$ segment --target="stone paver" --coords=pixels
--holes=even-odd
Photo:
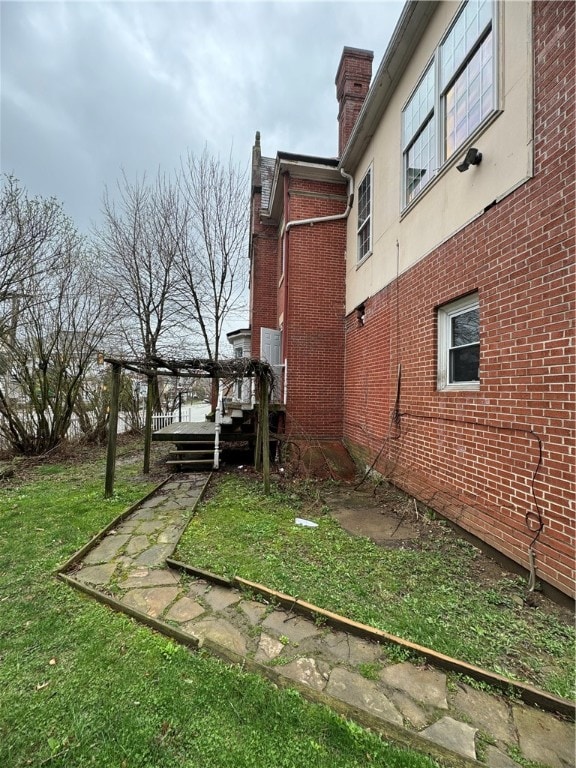
[[[204,594],[204,599],[214,611],[221,611],[241,600],[241,594],[235,590],[228,589],[217,585],[212,587],[209,591]]]
[[[380,678],[385,685],[396,690],[402,690],[410,696],[423,704],[442,709],[448,709],[446,683],[446,675],[436,670],[417,666],[409,663],[402,663],[388,667],[381,671]]]
[[[127,555],[134,555],[139,553],[144,549],[148,548],[149,544],[149,540],[147,536],[143,535],[137,535],[131,537],[127,543],[125,551]]]
[[[74,575],[78,580],[89,584],[102,585],[107,584],[110,580],[117,567],[117,563],[111,562],[99,565],[84,567]]]
[[[459,683],[456,692],[452,698],[452,707],[457,711],[465,715],[469,722],[483,732],[491,734],[498,742],[503,744],[515,742],[515,730],[512,720],[512,714],[505,701],[495,696],[472,688],[468,685]]]
[[[473,759],[476,757],[475,742],[476,729],[465,723],[456,720],[449,716],[445,716],[440,720],[419,733],[434,742]]]
[[[320,630],[313,623],[293,614],[289,614],[284,611],[276,610],[267,616],[262,625],[265,629],[270,630],[276,633],[280,636],[286,637],[293,643],[298,643],[307,638],[320,635]]]
[[[117,534],[115,535],[109,535],[98,544],[88,553],[84,559],[84,563],[95,564],[108,562],[114,558],[130,538],[130,534]]]
[[[381,720],[409,730],[465,757],[476,758],[476,733],[483,733],[483,758],[488,768],[519,768],[508,755],[510,748],[520,749],[524,758],[552,768],[574,768],[574,725],[550,714],[461,684],[449,692],[444,673],[425,665],[388,663],[380,645],[345,632],[322,627],[292,611],[276,609],[245,597],[240,591],[172,571],[165,564],[185,526],[206,481],[206,475],[190,473],[171,481],[124,520],[85,556],[80,568],[70,575],[79,582],[104,589],[114,578],[116,599],[128,609],[162,621],[173,622],[192,641],[229,651],[268,667],[270,672],[298,684],[303,691],[307,688],[344,702],[355,710],[362,710]],[[368,663],[379,679],[366,679],[359,672]]]
[[[395,706],[374,681],[367,680],[360,675],[341,668],[335,668],[330,676],[326,691],[330,695],[346,702],[352,706],[357,707],[397,725],[403,725],[403,717]]]
[[[518,732],[519,746],[525,758],[553,768],[564,768],[564,766],[573,766],[575,759],[575,733],[574,724],[563,722],[550,718],[547,713],[523,707],[514,707],[513,712],[514,721]]]
[[[279,674],[309,687],[315,690],[320,691],[326,687],[327,681],[326,677],[322,674],[318,667],[315,659],[307,658],[298,658],[285,665],[280,665],[276,668]]]
[[[181,623],[190,621],[196,618],[205,612],[205,609],[198,603],[188,597],[184,596],[177,601],[170,609],[165,616],[166,619]]]
[[[123,602],[130,607],[141,611],[147,615],[153,617],[159,617],[165,610],[169,604],[173,602],[177,595],[179,590],[175,585],[171,587],[153,587],[145,589],[134,589],[129,591],[123,598]]]
[[[189,622],[183,626],[183,629],[191,635],[199,640],[202,645],[205,640],[209,640],[230,650],[239,655],[246,655],[247,651],[246,639],[242,633],[227,620],[211,617],[205,620],[197,622]]]

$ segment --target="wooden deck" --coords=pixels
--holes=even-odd
[[[215,434],[215,423],[207,421],[203,422],[179,422],[168,425],[152,433],[152,441],[165,441],[175,443],[179,443],[199,441],[213,441]],[[222,425],[222,429],[220,437],[220,441],[244,441],[256,438],[254,432],[239,432],[228,430],[226,420]]]

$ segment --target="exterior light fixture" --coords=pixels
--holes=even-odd
[[[482,159],[482,154],[477,148],[471,147],[467,152],[465,157],[461,163],[456,166],[458,171],[461,172],[467,171],[471,165],[479,165]]]

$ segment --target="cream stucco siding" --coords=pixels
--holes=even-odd
[[[398,271],[405,271],[483,211],[491,203],[505,196],[532,175],[532,79],[531,56],[531,4],[527,2],[507,2],[498,4],[498,104],[500,111],[458,151],[408,209],[402,211],[401,111],[459,7],[459,3],[440,3],[392,98],[384,115],[354,174],[357,188],[368,166],[373,168],[372,254],[358,265],[356,237],[357,211],[355,206],[348,220],[346,312],[350,311],[394,279]],[[460,174],[455,167],[472,144],[484,155],[481,163]]]

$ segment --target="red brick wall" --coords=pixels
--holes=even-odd
[[[278,265],[277,250],[278,246],[277,233],[277,226],[261,220],[259,213],[262,196],[258,193],[253,196],[251,216],[252,220],[251,263],[250,286],[250,324],[252,333],[251,342],[252,357],[260,358],[260,331],[261,327],[272,328],[277,328],[278,322],[277,307]]]
[[[288,231],[288,291],[283,338],[284,348],[283,353],[288,361],[287,419],[287,432],[295,437],[342,438],[343,369],[344,361],[344,306],[346,221],[341,220],[293,227]],[[321,217],[342,213],[346,207],[346,185],[314,182],[300,179],[289,178],[289,208],[287,220]],[[280,292],[284,298],[285,283],[281,283]],[[305,191],[306,195],[298,195],[297,191]]]
[[[574,446],[575,431],[574,272],[575,149],[574,4],[561,2],[535,2],[534,7],[535,97],[535,177],[481,216],[387,288],[366,302],[366,320],[361,328],[354,313],[346,319],[346,360],[344,398],[344,437],[355,453],[378,468],[401,486],[527,568],[528,552],[539,514],[544,525],[534,545],[538,576],[568,594],[574,594],[575,521]],[[436,307],[476,289],[479,293],[481,326],[481,388],[472,392],[436,391]],[[399,424],[392,422],[399,361],[402,365]]]

